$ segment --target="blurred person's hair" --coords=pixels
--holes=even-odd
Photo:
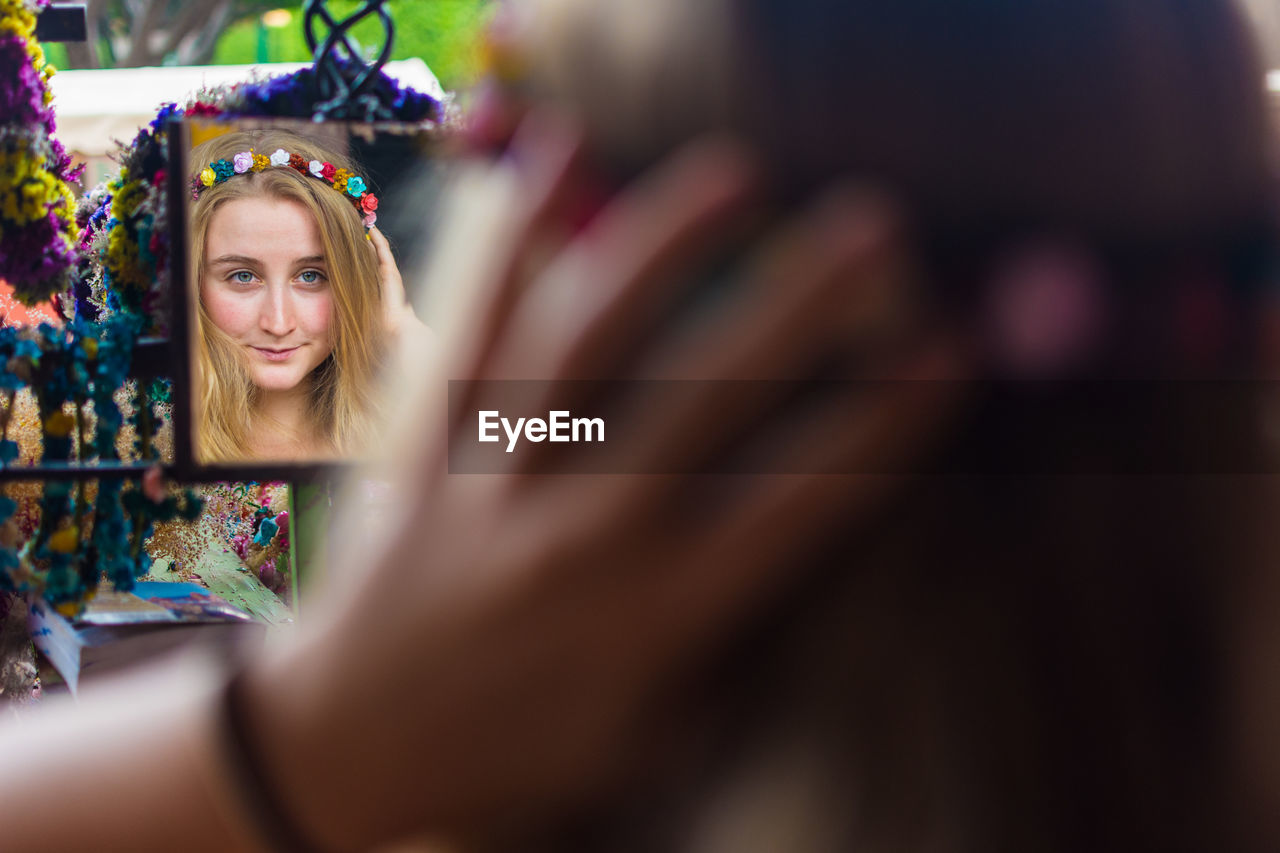
[[[193,205],[191,219],[191,281],[200,286],[208,228],[217,210],[228,201],[249,198],[280,199],[299,203],[317,222],[333,296],[333,353],[307,379],[310,385],[308,418],[336,455],[364,448],[377,425],[379,370],[384,353],[380,287],[375,254],[369,247],[362,218],[345,195],[319,180],[283,166],[242,174],[205,188]],[[249,376],[239,347],[211,321],[201,299],[197,299],[196,330],[197,352],[198,453],[204,462],[245,459],[257,391]],[[189,159],[193,175],[211,163],[251,150],[268,156],[277,149],[358,172],[352,161],[318,140],[279,129],[233,131],[195,145]]]
[[[871,521],[794,558],[812,567],[687,687],[677,717],[696,730],[680,770],[639,786],[566,829],[574,850],[1206,850],[1241,844],[1250,835],[1233,706],[1235,619],[1258,562],[1256,480],[1192,475],[1262,470],[1266,460],[1251,399],[1207,412],[1196,393],[1156,393],[1133,409],[1082,408],[1064,380],[1027,391],[1058,404],[1028,418],[1019,396],[974,394],[930,465],[950,475],[918,477]],[[788,0],[711,0],[707,3],[546,0],[522,20],[532,46],[524,94],[564,99],[583,113],[595,152],[622,180],[701,131],[741,133],[762,149],[781,197],[797,201],[840,178],[866,179],[904,199],[928,267],[927,297],[938,317],[984,335],[985,285],[1003,257],[1028,239],[1060,240],[1095,258],[1108,322],[1088,354],[1050,380],[1256,377],[1274,192],[1262,74],[1245,27],[1227,0],[1040,0],[1036,2]],[[1058,476],[1123,470],[1134,459],[1156,460],[1146,476]],[[1232,449],[1231,470],[1214,469],[1213,447]],[[995,375],[1009,369],[994,356],[981,369]]]

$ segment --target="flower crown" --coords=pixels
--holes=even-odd
[[[307,159],[296,153],[292,154],[280,148],[269,156],[249,150],[235,154],[231,160],[223,158],[208,164],[191,181],[193,201],[207,188],[227,180],[234,175],[260,171],[273,167],[289,167],[304,175],[324,181],[350,201],[361,216],[366,230],[376,224],[377,197],[367,189],[364,179],[347,169],[334,167],[331,163]]]

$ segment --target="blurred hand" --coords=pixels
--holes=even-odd
[[[397,453],[406,515],[381,547],[345,559],[373,561],[372,570],[306,609],[300,642],[260,662],[250,674],[250,696],[273,725],[262,737],[265,761],[299,823],[334,847],[372,846],[414,832],[476,834],[564,809],[623,771],[647,702],[703,659],[797,569],[787,558],[836,525],[847,526],[881,503],[897,478],[814,474],[738,476],[728,482],[692,475],[546,476],[560,470],[551,454],[513,454],[509,470],[496,475],[450,475],[442,382],[418,380],[419,429]],[[893,210],[873,195],[835,192],[773,233],[739,273],[741,284],[723,310],[677,330],[667,321],[684,282],[759,219],[753,199],[758,179],[751,155],[729,140],[701,140],[678,152],[613,198],[584,230],[565,229],[557,213],[581,171],[578,135],[562,122],[535,115],[525,124],[511,159],[494,167],[493,180],[509,188],[508,203],[470,244],[492,246],[483,280],[450,283],[485,294],[468,334],[446,353],[449,379],[802,378],[822,352],[875,339],[886,294],[903,283],[902,249]],[[926,449],[952,404],[945,382],[883,383],[859,401],[853,420],[844,403],[802,415],[769,414],[770,452],[799,463],[788,471],[856,470],[859,462],[910,461]],[[726,411],[693,394],[629,441],[605,449],[623,460],[659,460],[683,453],[688,463],[762,429],[760,411]],[[957,349],[943,340],[920,336],[884,372],[903,379],[941,378],[958,369]],[[497,406],[487,385],[472,383],[454,418]],[[594,397],[609,414],[627,410],[629,399],[602,384]],[[546,386],[546,407],[562,409],[569,384]],[[841,418],[840,440],[811,441],[830,418]]]

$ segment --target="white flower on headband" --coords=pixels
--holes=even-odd
[[[309,170],[312,175],[319,178],[323,178],[323,163],[318,160],[311,160],[309,164]]]
[[[274,153],[270,155],[269,161],[272,166],[283,166],[288,164],[289,160],[289,154],[282,148],[278,148]]]
[[[234,171],[238,174],[243,174],[251,168],[253,163],[253,155],[249,152],[241,152],[234,155],[233,162]]]

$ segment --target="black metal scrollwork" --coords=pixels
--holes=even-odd
[[[390,57],[394,38],[394,25],[391,15],[384,7],[385,0],[366,0],[351,14],[337,21],[326,7],[326,0],[307,0],[304,6],[304,33],[313,57],[318,95],[314,109],[315,119],[345,119],[369,121],[392,118],[391,106],[383,101],[374,85],[379,71]],[[367,64],[348,31],[360,21],[375,14],[384,26],[385,41],[376,59]],[[329,29],[322,41],[316,37],[316,29],[320,23]]]

